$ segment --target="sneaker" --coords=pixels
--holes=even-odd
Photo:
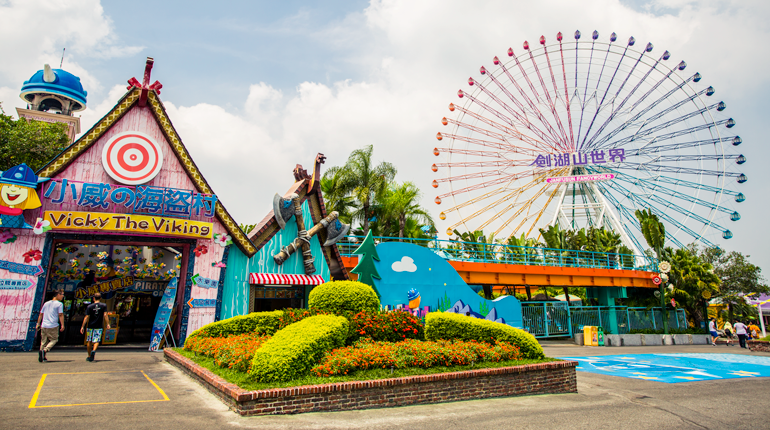
[[[90,361],[93,362],[95,361],[95,351],[92,351],[90,355]]]
[[[47,351],[44,350],[43,353],[43,361],[46,362],[47,362]]]
[[[39,350],[39,354],[38,361],[42,363],[44,358],[43,357],[43,351],[41,350]]]
[[[86,361],[90,362],[94,360],[92,358],[90,354],[86,359]]]
[[[712,343],[712,346],[716,346],[716,343]]]

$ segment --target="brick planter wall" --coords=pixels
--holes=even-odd
[[[747,340],[747,347],[752,351],[762,352],[766,352],[770,353],[770,341],[752,340]]]
[[[168,362],[179,368],[216,395],[233,410],[243,415],[291,414],[307,412],[351,410],[435,403],[484,398],[540,394],[577,393],[575,368],[578,362],[565,361],[517,366],[377,380],[336,383],[320,385],[248,391],[228,382],[173,350],[165,349],[164,353]]]

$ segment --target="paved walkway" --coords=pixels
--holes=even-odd
[[[37,363],[37,353],[0,353],[0,415],[3,419],[0,428],[26,429],[33,428],[79,429],[84,428],[132,429],[151,428],[217,429],[233,427],[275,429],[310,429],[331,428],[344,429],[377,428],[464,429],[531,428],[649,429],[726,428],[734,429],[767,427],[765,411],[770,410],[770,378],[737,379],[669,384],[582,372],[578,374],[578,394],[492,399],[386,409],[243,418],[229,411],[219,400],[163,361],[162,354],[139,351],[102,349],[97,354],[97,363],[87,363],[83,351],[55,351],[49,354],[50,363]],[[656,353],[729,353],[770,356],[737,348],[698,346],[600,348],[578,347],[574,345],[547,343],[545,347],[549,356],[590,356]]]

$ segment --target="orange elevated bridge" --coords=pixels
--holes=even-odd
[[[579,287],[622,287],[657,288],[652,279],[657,271],[657,261],[650,256],[552,249],[536,247],[521,247],[499,244],[474,243],[443,240],[406,239],[402,240],[430,248],[450,263],[468,285],[492,286],[496,289],[520,292],[530,286]],[[358,258],[353,252],[364,237],[351,236],[337,244],[348,273],[357,264]],[[377,243],[385,241],[399,241],[397,237],[373,237]]]

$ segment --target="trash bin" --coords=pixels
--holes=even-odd
[[[598,346],[604,346],[604,337],[603,328],[599,326],[597,329],[598,331]]]
[[[598,346],[598,327],[596,326],[591,326],[591,346]]]
[[[583,342],[584,346],[591,346],[592,344],[592,340],[591,342],[592,336],[592,326],[584,326],[583,329]]]

